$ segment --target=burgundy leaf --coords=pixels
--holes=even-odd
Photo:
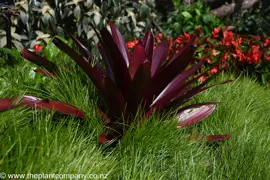
[[[118,117],[122,117],[120,116],[125,115],[125,110],[126,102],[121,91],[111,79],[107,77],[105,77],[102,85],[103,85],[104,88],[100,95],[105,103],[108,110],[108,116],[111,118]]]
[[[151,66],[149,61],[145,61],[144,63],[140,65],[129,88],[128,95],[128,107],[129,111],[135,115],[139,105],[142,103],[140,99],[138,98],[139,94],[141,91],[147,84],[151,78]]]
[[[154,106],[163,107],[170,103],[173,98],[185,87],[186,83],[185,83],[187,79],[191,77],[197,70],[201,68],[202,64],[206,61],[206,58],[202,58],[198,63],[187,70],[181,74],[180,74],[170,83],[167,86],[159,95],[154,101],[151,106]]]
[[[98,44],[97,44],[99,48],[99,51],[101,46],[103,50],[103,56],[107,58],[103,60],[105,61],[104,62],[107,69],[106,68],[106,72],[112,74],[114,73],[110,73],[112,72],[112,63],[110,62],[110,58],[111,58],[108,53],[103,49],[106,48],[106,45],[103,40],[100,34],[95,27],[90,21],[89,24],[93,29],[96,34],[97,38],[98,36],[99,42]],[[110,77],[115,83],[115,80],[113,76],[110,76]],[[102,71],[103,75],[105,75],[104,71]],[[101,67],[99,68],[103,70]],[[109,68],[111,69],[108,70],[108,68]],[[103,45],[100,45],[101,44]]]
[[[207,69],[203,72],[198,75],[190,80],[186,82],[180,87],[174,91],[169,94],[168,97],[170,97],[166,102],[166,99],[162,100],[165,102],[161,103],[162,104],[167,108],[165,109],[171,109],[178,108],[183,103],[178,99],[181,99],[181,96],[185,95],[188,92],[195,88],[196,87],[192,87],[191,84],[197,81],[202,76],[208,73],[208,72],[215,64],[211,65],[210,65],[208,69]]]
[[[212,85],[208,87],[202,88],[208,83],[221,72],[219,70],[219,72],[210,77],[204,81],[204,82],[197,86],[190,89],[187,90],[189,91],[184,90],[182,91],[178,94],[170,105],[170,107],[178,107],[183,104],[190,100],[192,97],[196,95],[209,89],[218,85],[220,85],[232,82],[232,80],[228,80],[223,82]],[[191,81],[193,81],[192,79]]]
[[[3,98],[5,99],[0,99],[0,112],[3,112],[8,110],[14,108],[11,100],[7,98]]]
[[[95,26],[90,22],[89,24],[93,29],[97,36],[99,40],[98,46],[100,51],[100,48],[102,48],[104,58],[105,57],[107,58],[105,59],[104,60],[104,61],[106,68],[110,68],[111,69],[106,69],[107,73],[110,72],[114,72],[112,71],[112,67],[113,63],[111,62],[112,58],[110,54],[108,52],[106,45],[103,40],[100,34],[97,30]],[[115,78],[112,76],[109,77],[115,82]],[[113,73],[109,73],[111,74]]]
[[[0,111],[4,111],[21,106],[25,106],[33,108],[42,109],[47,109],[54,110],[57,112],[58,112],[66,114],[73,115],[79,118],[84,118],[85,116],[85,114],[81,111],[75,107],[69,104],[57,101],[51,100],[46,100],[31,96],[23,96],[20,98],[19,98],[16,96],[14,96],[11,100],[6,98],[7,99],[0,99]],[[18,100],[18,103],[14,105],[13,106],[13,102],[17,102]]]
[[[166,40],[168,41],[163,41],[162,43],[158,44],[158,45],[154,51],[153,56],[151,67],[151,74],[152,78],[154,76],[158,73],[159,69],[164,61],[165,61],[168,54],[170,45],[170,41]]]
[[[214,104],[205,105],[201,105],[201,107],[199,108],[195,108],[187,109],[177,114],[176,116],[179,121],[177,128],[178,127],[186,126],[187,127],[195,124],[201,121],[210,115],[215,110],[216,106],[215,102]]]
[[[126,87],[130,85],[131,79],[128,68],[124,59],[113,39],[111,35],[106,28],[103,28],[101,31],[101,36],[104,43],[103,48],[104,48],[108,59],[111,65],[114,75],[116,82],[116,83],[121,90],[121,91],[123,94],[125,98],[127,94],[127,89]]]
[[[76,47],[79,47],[80,54],[84,57],[85,57],[86,61],[88,61],[90,64],[93,63],[93,58],[94,60],[93,56],[89,50],[76,38],[70,33],[68,33],[68,34],[76,45],[78,46]],[[103,69],[98,62],[95,62],[95,65],[98,70],[103,74],[101,75],[105,75],[105,74]]]
[[[231,137],[231,135],[230,134],[220,135],[200,135],[196,134],[194,135],[189,137],[189,140],[194,140],[198,141],[199,140],[211,142],[215,142],[222,141],[226,139],[230,139]]]
[[[204,102],[202,103],[192,104],[184,107],[177,110],[178,113],[180,113],[184,111],[189,109],[196,108],[207,105],[212,105],[223,104],[223,102]]]
[[[78,47],[81,54],[82,55],[86,58],[88,62],[92,63],[93,57],[91,53],[78,39],[70,33],[67,34],[71,37],[71,38],[73,41],[77,46]]]
[[[93,29],[97,36],[100,42],[103,43],[102,41],[103,41],[100,35],[100,34],[97,29],[93,23],[89,22],[88,25],[90,25]]]
[[[142,44],[140,43],[139,43],[134,47],[134,51],[133,51],[131,60],[129,68],[131,79],[132,77],[132,80],[135,75],[137,71],[137,70],[142,63],[146,60],[146,56],[144,48]]]
[[[170,63],[166,64],[166,69],[171,69],[169,68],[175,69],[173,68],[175,65],[179,65],[178,70],[179,71],[183,71],[190,63],[192,59],[193,61],[193,56],[195,52],[196,46],[195,46],[191,44],[188,44],[184,46],[179,52],[175,54],[169,62]]]
[[[42,99],[36,97],[30,96],[22,96],[21,98],[15,97],[12,98],[13,101],[17,101],[19,98],[19,100],[18,106],[24,106],[41,109],[47,109],[54,110],[54,111],[66,114],[73,115],[79,118],[84,118],[85,116],[85,114],[77,108],[76,107],[66,103],[58,101]]]
[[[127,68],[129,66],[130,56],[130,55],[125,42],[124,39],[119,31],[115,25],[111,21],[109,24],[112,32],[112,36],[114,40],[114,41],[117,45],[119,50],[120,50],[120,52],[126,63]]]
[[[193,45],[194,41],[195,41],[196,37],[198,37],[199,34],[194,34],[191,39],[189,43],[182,48],[178,53],[174,54],[174,55],[171,59],[168,64],[172,64],[171,63],[180,59],[182,59],[183,52],[186,51],[186,48],[191,47],[193,47],[195,53],[195,47],[196,49],[197,45]],[[192,54],[193,56],[193,53]]]
[[[170,105],[170,107],[174,107],[175,108],[180,106],[188,101],[194,96],[202,92],[203,92],[202,87],[204,86],[214,78],[218,73],[217,73],[213,76],[212,76],[206,80],[206,81],[195,87],[192,87],[184,89],[178,93],[178,94],[173,100]],[[198,78],[195,78],[190,81],[186,83],[188,83],[192,82],[194,80]]]
[[[202,89],[205,90],[206,90],[210,88],[214,87],[218,85],[221,85],[229,83],[233,81],[234,80],[227,80],[225,81],[211,85],[212,86],[208,86],[204,88]]]
[[[35,69],[34,72],[39,73],[52,78],[54,77],[54,75],[47,71],[42,69]]]
[[[146,106],[150,106],[154,97],[161,93],[166,86],[180,73],[182,72],[191,61],[193,57],[194,50],[194,46],[186,46],[180,53],[178,56],[178,59],[177,59],[170,64],[166,66],[163,70],[154,77],[151,80],[145,89],[143,89],[142,93],[142,97],[144,100],[146,104]]]
[[[207,137],[207,141],[213,142],[222,141],[226,139],[230,139],[231,137],[231,135],[230,134],[226,134],[224,135],[208,135]]]
[[[219,62],[215,62],[217,63],[214,63],[210,65],[209,66],[206,70],[198,75],[195,76],[197,77],[194,77],[186,83],[185,87],[189,86],[193,83],[198,81],[201,77],[207,75],[209,73],[209,69],[210,70],[218,64],[219,64]],[[221,71],[218,72],[212,76],[216,77]],[[207,58],[208,57],[204,57],[203,59]],[[213,79],[212,77],[211,79]]]
[[[227,80],[223,82],[214,84],[210,86],[203,88],[201,88],[205,85],[203,85],[206,81],[210,79],[209,77],[205,82],[198,86],[194,88],[193,88],[189,91],[183,96],[178,99],[174,100],[180,102],[181,102],[181,104],[185,103],[191,99],[192,97],[209,89],[216,86],[226,84],[232,82],[232,80]]]
[[[115,79],[111,65],[111,64],[103,47],[103,45],[102,47],[99,43],[98,45],[98,48],[103,60],[106,70],[106,75],[112,80],[113,80],[114,83],[115,81]]]
[[[32,52],[25,48],[21,52],[21,56],[26,59],[34,63],[35,64],[43,67],[48,71],[53,74],[55,73],[57,69],[56,64],[53,63],[49,61],[45,58],[38,55]]]
[[[92,68],[90,64],[82,57],[78,54],[71,48],[58,38],[55,38],[53,41],[59,49],[60,49],[68,55],[86,72],[89,77],[93,82],[98,89],[100,95],[104,101],[108,109],[108,114],[110,118],[113,117],[121,117],[124,111],[126,103],[122,93],[116,84],[108,77],[103,77],[96,67]],[[111,36],[107,30],[107,34],[105,31],[105,37],[109,36],[109,38],[113,44],[113,40]],[[115,57],[121,57],[121,53],[119,56],[112,56]],[[125,67],[126,69],[127,71],[127,67]],[[117,46],[116,49],[118,50]],[[111,46],[110,49],[112,49]],[[108,38],[103,38],[106,39]],[[128,75],[129,77],[129,72]]]
[[[105,125],[112,123],[111,122],[111,121],[103,111],[99,108],[98,107],[98,111]]]
[[[217,83],[207,87],[201,88],[203,85],[203,83],[197,87],[196,87],[191,90],[185,95],[181,98],[184,100],[188,100],[194,96],[211,88],[216,86],[226,84],[232,82],[232,80],[226,80],[226,81],[219,83]],[[207,78],[206,82],[208,80]],[[182,101],[185,102],[187,101]]]
[[[103,145],[104,144],[111,142],[113,139],[110,139],[107,135],[106,137],[105,133],[103,133],[99,135],[99,143]]]
[[[61,40],[59,38],[55,37],[53,40],[53,43],[60,49],[73,59],[84,71],[93,82],[95,84],[99,91],[103,88],[102,87],[101,82],[102,82],[104,78],[99,70],[96,65],[93,68],[89,62],[88,62],[81,56],[70,47]]]
[[[154,43],[154,36],[151,28],[145,35],[143,39],[142,43],[145,48],[146,56],[149,61],[152,62],[153,51]]]

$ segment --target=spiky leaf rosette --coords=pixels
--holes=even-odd
[[[79,53],[55,36],[53,43],[76,62],[88,76],[96,87],[100,96],[106,105],[106,109],[98,108],[105,125],[106,129],[104,133],[100,135],[100,143],[103,144],[111,140],[121,138],[129,126],[135,122],[135,115],[141,110],[144,118],[139,122],[141,123],[154,112],[162,112],[171,109],[175,109],[177,113],[171,115],[179,119],[178,127],[189,126],[197,123],[211,114],[216,109],[217,102],[210,102],[195,104],[184,107],[182,106],[196,95],[214,86],[230,82],[231,80],[209,86],[205,86],[213,77],[208,78],[205,82],[198,84],[198,79],[208,71],[206,71],[196,76],[194,76],[205,62],[207,58],[203,58],[196,64],[191,63],[195,61],[193,56],[196,48],[194,42],[199,35],[200,30],[198,29],[187,44],[172,56],[168,57],[170,45],[170,41],[162,41],[154,50],[154,37],[151,29],[144,37],[134,48],[133,52],[129,52],[124,39],[114,24],[110,22],[111,33],[105,28],[99,32],[91,25],[99,38],[99,42],[98,47],[104,63],[104,68],[96,62],[93,67],[93,57],[89,50],[74,37],[73,35],[69,34],[71,38],[79,49]],[[56,66],[46,59],[34,54],[26,49],[21,52],[23,57],[36,64],[43,67],[49,74],[56,75],[58,70]],[[219,136],[226,138],[231,136]]]

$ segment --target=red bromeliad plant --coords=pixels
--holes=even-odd
[[[173,114],[179,120],[178,127],[189,126],[196,124],[212,113],[215,109],[218,102],[207,102],[181,107],[195,95],[217,85],[226,83],[232,81],[230,80],[209,86],[205,86],[213,77],[209,78],[199,85],[197,80],[202,77],[207,71],[204,72],[194,78],[193,76],[201,67],[206,62],[207,58],[203,58],[195,65],[191,64],[196,47],[193,43],[199,34],[199,29],[195,34],[190,36],[190,41],[176,53],[169,57],[168,56],[170,45],[170,41],[166,40],[161,42],[154,49],[154,37],[151,30],[145,34],[144,38],[136,43],[132,53],[129,52],[125,42],[119,31],[113,23],[110,23],[111,33],[105,28],[98,33],[94,27],[93,27],[100,40],[98,47],[104,63],[104,69],[97,63],[92,67],[93,61],[92,55],[73,35],[69,34],[76,45],[79,49],[79,53],[55,36],[53,43],[76,62],[88,76],[96,87],[101,98],[106,106],[106,109],[98,108],[106,128],[105,132],[101,134],[99,140],[103,144],[114,139],[120,139],[124,134],[127,128],[134,123],[142,123],[145,119],[155,112],[163,112],[170,109],[174,109],[177,111]],[[84,117],[84,113],[72,106],[55,101],[47,100],[46,102],[41,100],[28,102],[24,97],[18,104],[32,106],[34,102],[38,107],[53,109],[58,112],[76,115],[78,117]],[[45,58],[38,55],[25,49],[21,53],[24,58],[36,64],[45,68],[44,72],[57,76],[58,69],[56,65]],[[215,135],[205,139],[213,141],[225,139],[230,137],[230,135]],[[11,99],[4,99],[8,105],[0,110],[6,110],[13,106]],[[143,117],[139,122],[135,122],[139,109],[142,111]]]

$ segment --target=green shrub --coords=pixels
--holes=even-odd
[[[174,10],[174,5],[173,0],[155,0],[155,4],[156,4],[155,8],[159,16],[161,16],[162,21],[167,21],[167,18],[168,14]]]
[[[0,68],[6,68],[6,66],[13,66],[19,63],[21,59],[20,52],[15,49],[12,49],[0,48]]]
[[[210,14],[210,9],[201,2],[199,1],[189,6],[185,5],[182,3],[176,3],[176,9],[174,12],[170,13],[168,17],[168,21],[164,22],[163,23],[163,29],[169,34],[173,37],[175,37],[185,32],[189,33],[193,33],[194,30],[199,27],[203,27],[204,32],[208,35],[211,34],[212,29],[216,27],[220,27],[222,24],[221,20]]]
[[[91,40],[91,44],[95,44],[98,40],[93,31],[89,28],[88,23],[91,22],[99,29],[106,27],[109,20],[113,21],[118,25],[125,36],[139,37],[142,33],[150,28],[152,20],[156,17],[153,11],[154,4],[152,0],[142,1],[109,0],[102,2],[100,7],[96,5],[93,0],[89,0],[85,1],[81,0],[57,1],[50,1],[38,0],[32,1],[20,0],[22,1],[16,0],[16,7],[20,14],[20,18],[16,17],[12,17],[12,23],[15,30],[14,32],[24,37],[24,39],[20,39],[26,47],[32,47],[36,44],[43,42],[47,43],[50,37],[57,34],[63,36],[63,31],[62,27],[67,31],[73,34],[84,40]]]
[[[241,13],[236,14],[232,17],[228,17],[225,21],[226,24],[228,25],[232,25],[236,27],[234,31],[236,33],[244,34],[263,35],[270,35],[270,8],[264,10],[262,9],[257,9],[259,8],[248,11]]]

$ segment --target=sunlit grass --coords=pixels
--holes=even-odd
[[[50,111],[39,111],[23,108],[16,109],[0,114],[0,172],[13,173],[39,173],[104,174],[109,173],[108,179],[166,179],[266,179],[270,179],[270,134],[270,92],[257,84],[254,80],[246,78],[238,78],[229,84],[211,89],[197,97],[193,101],[201,102],[206,101],[219,101],[223,102],[212,115],[196,126],[185,129],[176,129],[177,122],[166,115],[155,115],[146,120],[144,124],[138,129],[129,131],[120,142],[115,143],[108,147],[99,145],[97,137],[102,130],[102,123],[96,111],[97,93],[90,81],[79,70],[74,67],[72,72],[63,73],[58,79],[54,80],[40,76],[28,77],[33,66],[29,62],[25,62],[20,65],[6,70],[1,77],[1,82],[6,84],[0,86],[0,98],[24,94],[31,95],[63,101],[75,105],[87,113],[87,119],[79,120],[69,116],[58,115]],[[232,135],[231,139],[214,145],[187,140],[191,134],[228,134]],[[220,75],[215,81],[222,81],[231,77],[227,75]],[[81,75],[77,76],[77,70]]]

